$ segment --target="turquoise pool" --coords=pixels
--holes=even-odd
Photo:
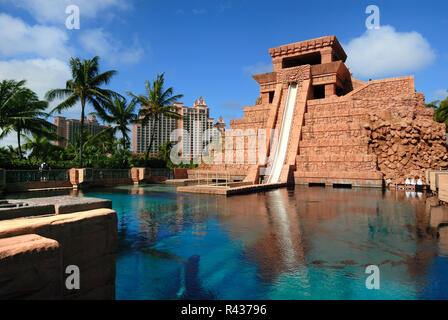
[[[428,227],[425,217],[425,195],[421,194],[369,189],[344,189],[299,187],[294,190],[283,189],[257,194],[230,197],[182,194],[176,193],[173,187],[162,185],[150,185],[138,187],[130,186],[84,192],[85,196],[111,199],[118,214],[119,238],[117,260],[116,299],[448,299],[448,241]],[[380,272],[380,290],[368,290],[365,285],[367,265],[378,265]]]
[[[119,244],[117,260],[117,299],[179,299],[184,298],[229,299],[448,299],[448,249],[424,224],[425,196],[421,194],[364,189],[298,188],[291,190],[284,189],[258,194],[231,197],[178,194],[173,187],[159,185],[127,187],[88,192],[87,196],[111,199],[119,218]],[[365,285],[367,265],[378,265],[380,270],[380,290],[368,290]]]

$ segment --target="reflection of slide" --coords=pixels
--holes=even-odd
[[[290,133],[293,121],[294,112],[297,93],[297,84],[289,84],[288,91],[285,104],[278,142],[277,142],[270,170],[270,175],[266,183],[275,183],[279,182],[281,173],[286,156]]]
[[[278,226],[277,231],[277,238],[279,242],[278,247],[281,248],[282,259],[285,266],[289,269],[293,269],[302,264],[303,252],[300,253],[300,258],[298,258],[294,244],[293,237],[290,229],[291,227],[291,223],[288,211],[285,205],[285,201],[280,190],[278,190],[269,193],[269,200],[271,204],[275,208],[272,212],[272,218]]]
[[[200,257],[197,255],[193,255],[185,262],[183,271],[184,275],[183,280],[183,284],[178,294],[180,299],[193,300],[212,300],[216,298],[211,292],[207,290],[202,287],[201,282],[199,278],[199,267]]]

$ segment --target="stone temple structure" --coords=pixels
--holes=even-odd
[[[260,94],[255,106],[244,107],[244,118],[231,120],[230,127],[235,133],[226,132],[225,145],[232,147],[226,150],[221,163],[215,159],[215,164],[201,166],[196,173],[214,170],[225,171],[232,175],[245,177],[244,181],[256,184],[266,182],[294,182],[298,184],[346,184],[354,186],[381,187],[384,183],[403,184],[407,178],[424,180],[424,169],[448,169],[445,125],[433,122],[433,110],[425,108],[424,94],[415,91],[413,76],[393,78],[364,82],[354,78],[345,64],[347,56],[335,35],[284,45],[269,50],[273,63],[273,72],[253,76],[260,86]],[[265,165],[258,153],[260,147],[265,148],[269,161]],[[270,132],[275,130],[279,137],[273,145]],[[260,139],[260,129],[267,132],[266,139]],[[257,157],[256,162],[249,160],[255,153]],[[271,165],[271,171],[262,170]],[[229,162],[229,156],[235,160]]]

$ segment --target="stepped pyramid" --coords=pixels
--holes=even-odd
[[[289,86],[294,83],[298,86],[287,150],[280,177],[280,182],[293,182],[297,184],[322,184],[331,185],[340,184],[356,186],[382,187],[385,179],[402,184],[408,174],[424,179],[423,169],[448,167],[446,152],[446,140],[445,125],[433,122],[433,111],[425,108],[423,93],[416,93],[413,76],[394,78],[364,82],[354,78],[345,64],[347,56],[335,35],[314,39],[280,46],[269,50],[273,63],[273,72],[253,76],[260,86],[260,94],[255,106],[244,108],[244,118],[230,121],[230,132],[226,132],[225,143],[231,142],[225,151],[227,163],[220,162],[199,169],[196,173],[202,170],[217,170],[231,173],[236,176],[243,176],[245,181],[257,184],[264,180],[263,174],[269,175],[269,162],[265,163],[264,158],[274,154],[271,132],[281,132],[283,116]],[[428,139],[418,136],[421,131],[419,123],[425,123],[437,132]],[[387,132],[398,124],[405,123],[397,134]],[[402,134],[407,129],[414,137],[410,138]],[[429,158],[417,158],[421,151]],[[408,159],[406,154],[415,149],[415,153]],[[265,156],[259,154],[259,149],[266,150]],[[384,136],[385,144],[380,141],[378,135]],[[409,146],[408,140],[413,142],[415,147]],[[378,134],[377,130],[384,130]]]

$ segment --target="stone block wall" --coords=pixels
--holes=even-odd
[[[73,213],[52,215],[23,219],[13,219],[0,222],[0,284],[0,299],[115,299],[115,279],[117,236],[117,217],[115,211],[105,208]],[[80,290],[69,290],[65,288],[66,268],[69,264],[79,267],[80,273]]]

